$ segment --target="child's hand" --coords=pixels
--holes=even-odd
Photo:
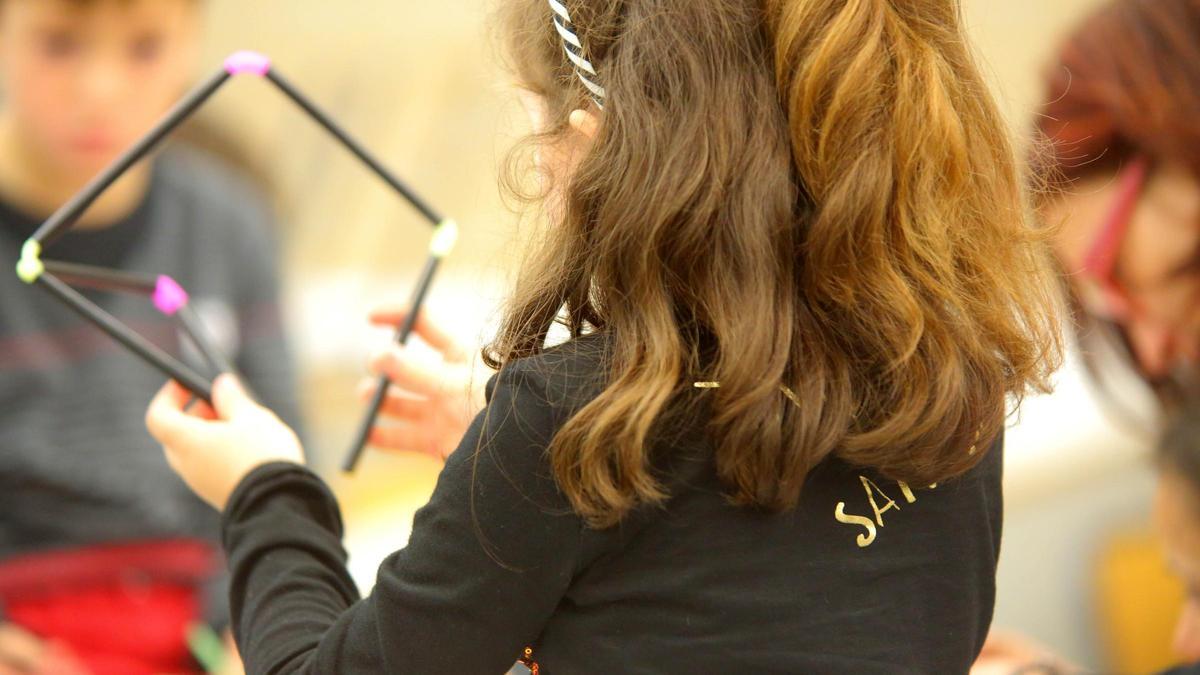
[[[226,649],[226,657],[216,675],[246,675],[244,665],[240,657],[240,654],[231,631],[227,630],[224,636],[224,641]]]
[[[274,461],[303,462],[303,451],[295,434],[270,411],[255,403],[232,375],[221,375],[214,384],[213,393],[215,411],[202,403],[197,403],[191,412],[185,411],[192,396],[176,382],[170,382],[159,392],[147,410],[146,423],[150,432],[164,447],[168,463],[196,494],[219,510],[223,509],[231,493],[244,476],[257,466]]]
[[[1083,672],[1081,669],[1057,657],[1048,649],[1026,636],[1001,630],[992,630],[987,639],[980,655],[970,671],[970,675],[1009,675],[1017,672],[1070,674]]]
[[[393,383],[381,410],[381,418],[388,423],[376,426],[369,439],[372,444],[385,449],[426,454],[442,460],[454,450],[473,418],[484,405],[482,396],[473,393],[471,363],[468,350],[459,345],[446,331],[422,314],[415,326],[414,334],[438,352],[442,358],[440,362],[415,357],[400,346],[393,346],[372,359],[370,369],[377,374],[386,374]],[[408,312],[402,309],[380,309],[371,313],[370,321],[378,325],[399,325]],[[363,384],[361,394],[366,399],[374,392],[374,380]]]
[[[43,640],[14,624],[0,624],[0,675],[87,675],[88,669],[75,658],[68,647],[56,642]]]

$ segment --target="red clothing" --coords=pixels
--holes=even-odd
[[[6,619],[43,638],[64,644],[96,675],[147,675],[196,672],[187,643],[188,631],[202,618],[202,585],[214,575],[220,560],[207,542],[182,540],[140,543],[38,553],[9,560],[0,565],[0,597]]]

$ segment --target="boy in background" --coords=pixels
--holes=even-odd
[[[216,549],[217,515],[192,495],[170,470],[143,426],[143,410],[162,377],[39,290],[23,285],[12,273],[0,274],[0,674],[58,672],[132,675],[195,670],[185,637],[200,622],[222,629],[226,610]],[[0,261],[16,261],[22,243],[44,219],[148,129],[183,95],[195,67],[202,16],[200,0],[0,0]],[[262,401],[297,422],[293,372],[281,331],[269,218],[260,200],[238,180],[199,155],[172,150],[126,174],[45,256],[50,259],[172,276],[191,292],[195,309]],[[87,296],[167,351],[189,359],[174,326],[141,297],[84,291]]]

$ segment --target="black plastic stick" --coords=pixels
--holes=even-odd
[[[181,101],[146,135],[113,162],[100,174],[41,225],[31,238],[47,247],[73,225],[87,208],[127,170],[150,153],[159,143],[202,105],[232,76],[222,69],[192,91]]]
[[[304,94],[273,68],[267,72],[266,77],[294,102],[304,110],[319,124],[335,137],[349,150],[418,210],[434,226],[439,225],[444,219],[411,188],[388,169],[369,152],[363,145],[356,140]]]
[[[211,385],[185,365],[151,343],[111,315],[84,297],[61,280],[49,273],[43,273],[36,281],[44,288],[48,290],[84,319],[92,323],[166,376],[176,381],[200,398],[211,403],[212,398]]]
[[[157,287],[157,276],[117,270],[93,266],[47,260],[43,262],[46,270],[68,284],[101,290],[120,291],[148,294],[154,293]]]
[[[343,472],[353,472],[367,445],[370,434],[375,424],[390,385],[390,379],[385,375],[380,375],[367,413],[361,422],[352,445],[342,465]],[[409,305],[410,309],[404,320],[397,330],[395,340],[400,345],[406,344],[415,326],[441,259],[437,256],[430,256],[423,270]]]
[[[28,242],[18,272],[29,282],[41,268],[40,253],[72,226],[86,210],[122,175],[149,154],[229,80],[232,72],[259,72],[256,65],[267,61],[260,55],[250,54],[250,68],[230,64],[191,91],[147,134],[115,160],[40,226]],[[203,400],[211,402],[211,385],[187,366],[155,346],[68,286],[56,273],[84,285],[105,289],[153,293],[157,288],[157,279],[135,274],[46,261],[44,272],[35,280],[80,315],[169,377],[177,381]],[[441,233],[457,232],[453,222],[446,220],[319,107],[275,70],[267,67],[265,77],[426,218]],[[442,257],[454,243],[452,234],[441,252],[434,246],[410,301],[410,312],[396,333],[397,343],[405,344],[413,330]],[[208,340],[196,316],[185,306],[175,318],[211,368],[224,372],[232,372],[232,366]],[[344,464],[345,471],[352,470],[361,456],[387,393],[389,381],[381,376],[370,408],[361,425],[354,445]]]
[[[215,345],[190,305],[185,305],[177,311],[174,317],[183,331],[200,353],[213,375],[225,373],[236,374],[235,366]]]

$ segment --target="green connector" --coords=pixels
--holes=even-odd
[[[193,655],[207,673],[216,673],[221,670],[227,657],[224,641],[207,624],[195,624],[189,630],[187,636],[187,642]]]

